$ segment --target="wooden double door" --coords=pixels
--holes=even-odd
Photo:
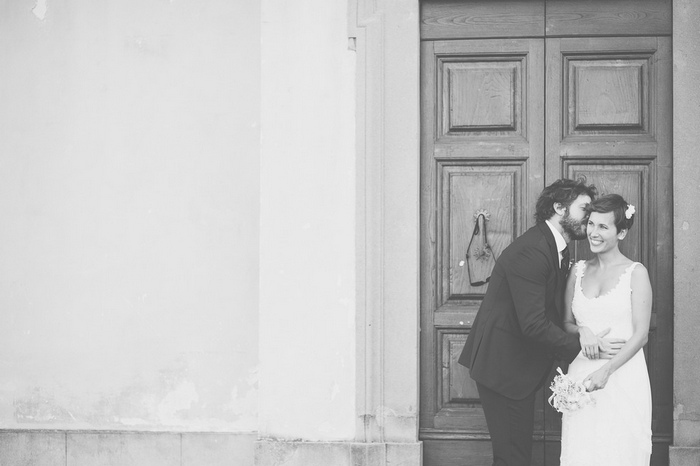
[[[567,37],[567,28],[547,17],[547,2],[520,2],[532,19],[534,4],[542,4],[540,32],[523,32],[512,24],[512,17],[491,14],[498,2],[443,3],[424,4],[421,74],[422,102],[421,207],[421,385],[420,431],[426,466],[491,465],[491,444],[475,384],[457,361],[487,286],[481,283],[494,263],[481,247],[484,233],[496,258],[507,245],[534,224],[534,204],[541,190],[556,179],[585,177],[603,193],[619,193],[638,208],[635,224],[621,245],[622,253],[648,267],[655,294],[649,342],[645,349],[653,391],[654,465],[668,464],[668,447],[672,439],[672,304],[671,39],[655,25],[654,34],[596,37],[579,30],[575,37]],[[559,465],[560,416],[546,403],[546,388],[537,394],[533,465]],[[474,20],[470,30],[462,18],[489,17],[492,32],[480,32],[484,23]],[[591,257],[585,240],[574,243],[575,259]],[[485,220],[474,235],[479,213]],[[508,32],[521,37],[489,37],[490,33],[503,36]],[[618,29],[644,33],[643,27]]]

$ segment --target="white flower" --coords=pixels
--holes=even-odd
[[[628,204],[628,206],[625,212],[625,218],[629,220],[635,214],[636,210],[634,205],[630,204]]]
[[[562,370],[558,366],[557,371],[560,373],[554,378],[550,387],[552,394],[548,400],[549,404],[559,412],[572,412],[582,408],[589,403],[595,403],[595,400],[581,383],[572,381],[567,375],[563,374]]]

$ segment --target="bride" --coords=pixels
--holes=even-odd
[[[565,297],[564,327],[567,332],[579,334],[582,351],[570,365],[568,374],[571,379],[583,383],[595,401],[579,410],[563,413],[561,466],[591,465],[602,466],[648,466],[652,447],[651,438],[651,393],[648,373],[642,348],[647,343],[652,303],[652,292],[647,269],[641,264],[630,260],[619,251],[619,242],[625,238],[634,220],[635,209],[620,196],[613,194],[600,197],[589,205],[590,216],[587,225],[587,236],[594,259],[578,262],[568,279]],[[601,359],[596,334],[609,329],[608,337],[625,338],[627,342],[613,359]]]

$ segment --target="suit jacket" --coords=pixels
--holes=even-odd
[[[566,275],[561,271],[555,240],[550,228],[543,222],[528,230],[505,249],[498,259],[492,273],[489,286],[459,359],[459,363],[470,368],[471,378],[505,397],[518,400],[524,398],[542,386],[556,358],[570,363],[581,350],[578,335],[566,333],[562,328],[562,321]]]

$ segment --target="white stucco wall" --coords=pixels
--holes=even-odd
[[[257,419],[259,175],[260,4],[244,0],[137,0],[115,1],[69,0],[8,0],[0,2],[0,303],[0,428],[107,429],[254,431]]]
[[[284,0],[262,0],[262,7],[261,251],[260,262],[260,396],[259,435],[263,438],[314,440],[346,440],[355,437],[355,193],[354,106],[355,56],[348,48],[346,2],[319,0],[292,2]]]

